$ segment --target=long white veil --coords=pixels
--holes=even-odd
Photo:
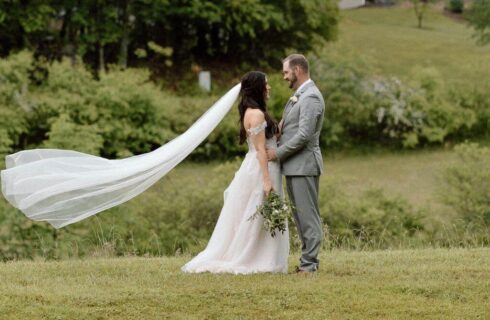
[[[198,146],[214,129],[229,111],[238,96],[241,85],[237,84],[200,117],[187,131],[171,141],[151,152],[122,159],[111,160],[75,151],[51,149],[37,149],[21,151],[6,157],[6,170],[1,171],[2,193],[11,204],[22,211],[28,218],[38,221],[46,221],[56,228],[68,225],[125,202],[143,192],[178,164]]]

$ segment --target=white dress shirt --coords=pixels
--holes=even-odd
[[[296,90],[295,95],[299,92],[300,92],[300,90],[308,83],[313,81],[310,79],[309,79],[307,80]]]

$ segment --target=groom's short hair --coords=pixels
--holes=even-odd
[[[302,72],[308,73],[309,71],[309,65],[308,61],[304,55],[300,54],[291,54],[283,60],[283,63],[288,62],[289,62],[290,69],[291,68],[298,66],[299,67],[304,71]]]

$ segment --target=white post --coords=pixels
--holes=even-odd
[[[200,71],[199,74],[199,85],[201,88],[207,92],[210,92],[211,88],[211,76],[210,71]]]

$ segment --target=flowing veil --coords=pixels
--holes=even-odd
[[[122,159],[112,160],[75,151],[52,149],[37,149],[21,151],[6,157],[6,169],[1,172],[2,193],[11,205],[19,209],[29,218],[38,221],[47,221],[57,229],[79,221],[129,200],[147,189],[184,159],[209,135],[229,111],[239,94],[241,85],[237,84],[204,113],[187,131],[171,141],[151,152]]]

